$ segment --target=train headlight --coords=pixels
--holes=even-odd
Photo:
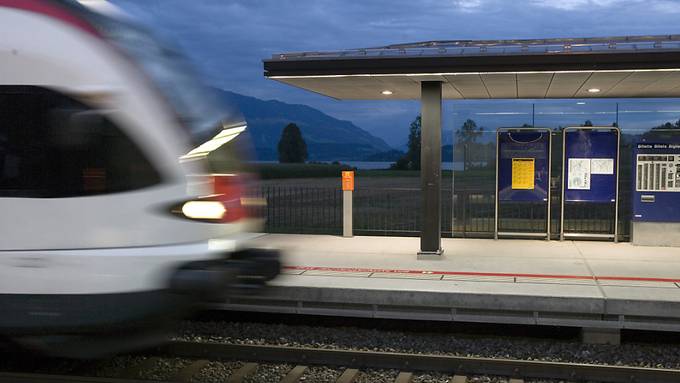
[[[187,218],[196,219],[219,220],[223,218],[227,211],[223,204],[219,201],[187,201],[182,207],[182,212]]]
[[[194,198],[173,204],[169,209],[172,214],[178,217],[208,223],[231,223],[251,217],[249,209],[260,208],[267,202],[258,198],[245,196],[246,187],[243,180],[244,176],[236,174],[211,174],[207,175],[190,175],[187,186],[187,193]]]

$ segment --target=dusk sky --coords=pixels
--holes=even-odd
[[[370,47],[399,43],[433,40],[533,38],[679,34],[680,1],[660,0],[535,0],[517,1],[495,0],[364,0],[360,1],[338,0],[114,0],[117,4],[162,36],[178,45],[212,85],[262,99],[276,99],[285,102],[307,104],[335,117],[351,121],[395,146],[405,143],[409,123],[418,114],[419,104],[415,101],[338,101],[265,79],[263,75],[262,60],[276,53]],[[462,119],[473,116],[482,123],[493,115],[479,113],[508,110],[531,111],[531,101],[497,102],[466,101],[445,103],[445,130],[458,126]],[[608,100],[578,107],[593,112],[592,117],[573,117],[580,120],[602,118],[606,123],[611,121],[616,102]],[[628,100],[621,109],[658,110],[680,109],[680,105],[668,101],[637,103]],[[677,119],[680,113],[636,114],[628,117],[631,124],[645,120],[645,124]],[[504,115],[508,123],[532,120],[524,114]],[[537,103],[537,110],[549,110],[554,102]],[[576,108],[570,100],[567,108]]]

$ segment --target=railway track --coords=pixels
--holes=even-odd
[[[0,373],[0,383],[10,382],[15,383],[31,382],[48,383],[74,382],[79,383],[123,383],[150,382],[138,378],[146,366],[163,357],[186,358],[194,361],[178,371],[169,382],[188,382],[213,360],[236,360],[245,362],[224,381],[231,383],[241,382],[257,373],[258,365],[262,363],[285,363],[295,366],[279,381],[283,383],[299,382],[309,366],[345,367],[344,372],[337,378],[336,383],[351,383],[366,369],[387,369],[400,371],[394,380],[395,383],[408,383],[417,372],[444,373],[451,375],[450,383],[465,383],[468,376],[488,375],[506,377],[510,383],[520,383],[527,379],[548,379],[574,381],[591,381],[613,383],[633,382],[674,383],[680,381],[680,370],[584,364],[522,360],[383,352],[307,348],[278,346],[188,342],[176,341],[150,352],[153,356],[136,366],[131,366],[125,375],[131,378],[125,379],[17,373]]]

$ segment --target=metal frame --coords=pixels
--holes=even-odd
[[[424,55],[433,56],[496,55],[530,54],[545,53],[597,52],[601,51],[610,52],[680,49],[680,34],[670,35],[590,37],[581,38],[518,39],[510,40],[440,40],[395,44],[385,46],[349,49],[332,51],[318,51],[296,52],[273,54],[270,61],[281,61],[332,57],[379,57],[387,55],[394,56]]]
[[[498,240],[500,236],[533,237],[544,238],[550,241],[551,233],[551,189],[552,167],[552,130],[549,128],[537,128],[532,127],[528,128],[498,128],[496,132],[496,152],[495,203],[494,232],[494,239]],[[546,233],[532,232],[499,232],[499,208],[500,204],[499,197],[499,142],[498,138],[500,132],[513,132],[511,131],[539,132],[548,134],[548,152],[547,156],[548,170],[548,183],[546,207]]]
[[[455,231],[456,217],[455,213],[456,201],[455,175],[455,155],[456,151],[455,146],[456,141],[455,138],[455,131],[452,131],[452,152],[451,159],[452,163],[451,178],[451,213],[451,238],[455,238]],[[465,227],[465,222],[463,222],[463,227]],[[465,229],[462,231],[465,232]]]
[[[562,166],[561,189],[561,193],[560,232],[560,242],[568,237],[577,238],[588,238],[595,239],[599,238],[608,239],[613,239],[616,244],[618,240],[619,188],[620,148],[621,131],[619,127],[603,126],[595,126],[591,127],[566,127],[562,133]],[[564,227],[565,197],[565,192],[566,188],[565,184],[567,164],[566,153],[566,136],[569,131],[577,131],[579,130],[606,130],[615,131],[617,136],[616,161],[615,192],[614,211],[615,209],[614,220],[614,231],[612,234],[590,233],[573,233],[565,232]]]
[[[498,73],[574,71],[590,73],[603,71],[666,70],[677,71],[680,57],[680,35],[659,36],[630,36],[577,39],[435,41],[401,44],[370,48],[349,49],[334,51],[288,52],[274,54],[263,61],[265,77],[272,78],[290,77],[361,76],[381,75],[394,76],[408,76],[413,74],[450,75],[461,73]],[[376,99],[383,98],[376,91]],[[656,94],[667,98],[667,94]]]

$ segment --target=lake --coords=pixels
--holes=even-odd
[[[391,164],[395,162],[383,161],[340,161],[341,163],[357,168],[357,169],[370,170],[389,169]],[[457,172],[464,169],[463,162],[442,162],[442,170],[450,170],[454,169],[454,165]],[[278,161],[255,161],[255,163],[278,163]],[[321,162],[330,163],[333,161],[318,161]]]

